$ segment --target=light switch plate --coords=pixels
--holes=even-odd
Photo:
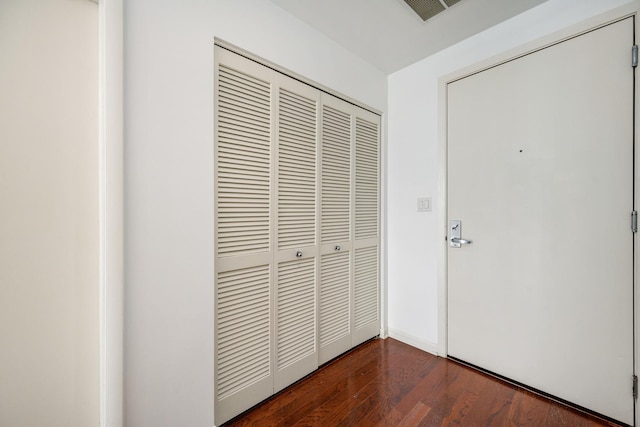
[[[417,199],[417,211],[420,212],[428,212],[432,211],[432,200],[430,197],[426,198],[422,197]]]

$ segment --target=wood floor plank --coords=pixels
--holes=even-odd
[[[380,374],[359,391],[351,403],[351,413],[344,417],[337,425],[353,425],[357,423],[369,425],[376,424],[385,418],[388,412],[392,409],[403,394],[401,388],[404,383],[409,383],[417,368],[416,364],[420,365],[422,361],[406,354],[399,354],[393,359],[386,359]]]
[[[544,425],[552,426],[556,426],[571,425],[577,427],[588,427],[589,423],[589,420],[581,419],[574,419],[574,415],[564,407],[558,404],[552,404],[549,408],[547,415],[544,421]]]
[[[385,419],[378,423],[376,427],[397,426],[402,425],[402,421],[405,417],[405,415],[401,413],[394,408],[393,408],[385,418]]]
[[[420,402],[418,402],[410,412],[398,423],[398,427],[410,427],[415,426],[420,424],[428,414],[430,412],[431,408],[427,406]]]
[[[380,367],[371,365],[355,371],[355,375],[351,378],[345,379],[349,384],[343,387],[337,386],[332,396],[302,419],[300,426],[312,421],[317,421],[319,426],[322,421],[335,425],[343,419],[345,415],[351,413],[363,400],[369,396],[370,392],[366,387],[371,383],[371,379],[376,377],[372,375],[374,367]]]
[[[455,362],[429,354],[393,339],[375,339],[364,344],[327,364],[314,373],[224,425],[228,427],[245,426],[350,426],[466,426],[474,427],[523,426],[566,426],[587,427],[614,426],[616,425],[552,401]]]
[[[541,405],[542,401],[537,399],[532,394],[518,392],[515,395],[507,417],[515,426],[543,426],[551,403]]]
[[[495,381],[491,378],[487,378],[485,385],[481,391],[478,399],[467,415],[467,419],[469,423],[489,427],[496,427],[504,425],[516,391],[515,386]]]
[[[398,404],[396,408],[401,412],[407,414],[416,404],[427,396],[434,394],[443,385],[443,381],[446,377],[447,364],[442,362],[443,360],[432,355],[428,355],[430,362],[428,369],[425,369],[421,381],[411,390],[407,394]]]
[[[477,376],[475,372],[459,365],[447,364],[445,372],[446,372],[444,387],[434,393],[425,396],[423,402],[431,407],[431,411],[424,421],[429,425],[458,425],[466,415],[470,408],[477,398],[477,394],[480,390],[479,385],[483,378]],[[467,388],[474,390],[470,392]]]

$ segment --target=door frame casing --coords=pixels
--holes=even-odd
[[[448,217],[448,189],[447,184],[448,168],[447,149],[448,145],[447,124],[447,85],[452,82],[523,56],[628,17],[636,17],[640,11],[640,0],[636,0],[628,4],[570,26],[566,28],[473,64],[438,78],[438,165],[436,218],[440,239],[437,249],[438,318],[438,333],[437,354],[442,357],[447,357],[448,321],[448,245],[446,240],[448,233],[447,223]],[[638,239],[634,239],[634,256],[633,260],[634,270],[634,307],[638,307],[639,299],[637,281],[639,244]],[[634,372],[638,372],[638,311],[634,309]],[[634,173],[634,200],[638,200],[640,184],[639,175]],[[634,139],[639,132],[637,114],[634,110]],[[635,33],[640,29],[638,19],[634,19]],[[636,90],[633,95],[636,106],[640,99]],[[635,163],[639,165],[640,153],[635,152]],[[631,46],[629,46],[629,65],[631,68]],[[638,414],[636,413],[636,424],[638,421]]]
[[[99,418],[101,427],[122,427],[124,420],[124,357],[123,353],[124,307],[124,217],[123,100],[124,96],[123,51],[123,0],[91,0],[98,3],[98,47],[99,81],[97,89],[99,93],[99,133],[98,137],[99,163],[99,183],[98,187],[99,207],[99,302],[99,340],[100,392]]]

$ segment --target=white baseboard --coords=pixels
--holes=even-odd
[[[389,328],[388,332],[390,337],[397,340],[437,356],[443,356],[443,355],[438,354],[438,347],[437,343],[433,343],[414,336],[410,334],[391,328]]]

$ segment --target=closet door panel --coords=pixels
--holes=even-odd
[[[320,324],[320,363],[326,362],[351,348],[352,284],[352,264],[351,259],[352,237],[352,143],[354,130],[352,124],[353,106],[332,96],[323,94],[322,118],[321,177],[321,215]]]
[[[276,365],[275,391],[278,391],[296,381],[314,370],[318,367],[316,328],[316,256],[302,259],[296,259],[278,264],[277,309],[276,332]]]
[[[355,207],[354,230],[354,329],[352,337],[352,345],[356,345],[378,334],[380,330],[379,282],[379,201],[380,197],[379,164],[380,117],[363,109],[357,109],[355,120]]]
[[[214,217],[215,225],[216,280],[215,285],[215,416],[218,424],[231,418],[269,396],[273,393],[272,322],[272,289],[273,274],[271,201],[272,185],[272,144],[274,115],[272,70],[218,48],[216,52],[215,82],[216,86],[215,119],[216,125],[214,159],[216,171],[214,184],[216,189]]]
[[[318,111],[317,100],[308,98],[281,86],[279,90],[278,131],[278,249],[299,248],[316,245],[317,155],[317,119]],[[317,95],[314,91],[310,95]]]
[[[251,255],[257,253],[268,253],[270,249],[270,230],[271,140],[272,121],[271,102],[271,86],[269,82],[221,63],[218,69],[217,138],[217,253],[219,257]]]
[[[323,95],[322,136],[321,216],[321,240],[323,244],[344,243],[350,240],[351,214],[351,124],[350,105],[337,99]]]
[[[221,419],[229,419],[247,409],[273,393],[273,377],[271,373],[271,326],[270,265],[264,265],[239,270],[235,270],[218,274],[216,296],[216,330],[216,383],[216,418]]]
[[[319,91],[285,76],[278,76],[277,121],[276,141],[277,151],[276,201],[277,205],[276,231],[277,251],[277,265],[275,329],[275,391],[280,390],[316,369],[318,365],[317,336],[317,277],[318,191],[318,165]]]
[[[379,236],[379,140],[379,116],[368,117],[377,121],[373,122],[357,116],[355,122],[356,145],[355,160],[355,241],[362,241],[368,239],[375,239],[376,243]],[[358,111],[363,116],[367,111]]]
[[[370,246],[370,247],[355,249],[354,284],[354,328],[352,336],[352,346],[357,345],[379,334],[380,330],[379,301],[379,259],[377,246]]]
[[[323,254],[321,258],[321,287],[320,310],[320,343],[319,364],[324,363],[346,351],[351,347],[351,323],[350,319],[351,293],[351,257],[349,252]]]

